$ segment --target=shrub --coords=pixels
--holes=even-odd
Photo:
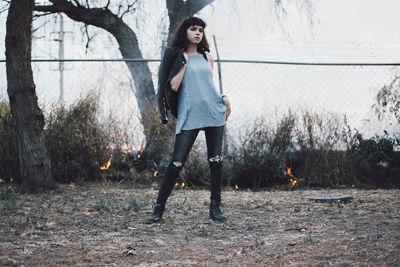
[[[363,139],[361,135],[357,135],[357,143],[354,144],[352,148],[358,161],[358,168],[360,177],[365,184],[377,186],[399,186],[400,184],[399,180],[400,162],[400,156],[399,152],[394,150],[396,144],[396,140],[386,135],[384,136],[376,136],[369,139]]]
[[[359,159],[375,164],[386,162],[391,162],[393,157],[394,140],[388,137],[384,137],[376,136],[369,139],[363,139],[361,135],[357,135],[357,143],[353,147],[354,151]]]
[[[200,148],[198,143],[196,142],[193,147],[189,154],[184,167],[180,174],[181,180],[188,186],[205,186],[209,187],[210,183],[210,175],[209,164],[206,156],[206,152]]]
[[[299,177],[302,180],[302,184],[309,187],[315,186],[330,187],[335,187],[345,184],[357,184],[356,175],[357,177],[356,160],[351,150],[351,146],[355,143],[355,138],[356,134],[349,126],[345,116],[342,120],[338,115],[329,113],[321,114],[306,111],[302,113],[296,127],[295,131],[297,149],[295,166]]]
[[[170,121],[166,124],[161,124],[158,108],[154,106],[142,119],[146,121],[147,128],[143,130],[146,134],[146,147],[142,155],[142,160],[150,160],[159,164],[157,167],[160,172],[164,172],[165,168],[168,166],[173,149],[174,144],[175,132],[175,127],[176,121],[171,114]]]
[[[245,131],[244,135],[239,137],[239,142],[232,142],[231,150],[228,156],[229,165],[233,181],[232,182],[240,186],[252,187],[255,191],[263,185],[268,184],[286,183],[288,179],[284,179],[284,170],[287,154],[293,146],[292,142],[293,130],[295,123],[295,118],[293,114],[289,113],[280,120],[276,129],[274,129],[262,118],[255,120],[253,126]]]
[[[18,153],[16,141],[16,134],[14,129],[12,115],[9,103],[5,101],[0,101],[0,178],[3,179],[7,182],[9,182],[11,178],[18,182],[18,177],[19,167],[18,163],[19,161],[18,157]]]
[[[144,131],[146,134],[146,139],[145,144],[134,146],[132,151],[127,152],[120,149],[131,142],[132,138],[128,138],[128,134],[123,130],[121,125],[127,125],[128,128],[133,126],[125,122],[118,125],[113,124],[111,128],[111,132],[118,132],[118,138],[114,135],[112,142],[115,148],[113,152],[113,157],[110,169],[105,172],[103,176],[109,180],[128,181],[132,184],[139,185],[150,185],[154,182],[160,182],[160,174],[164,173],[165,169],[169,162],[169,156],[172,152],[174,141],[174,129],[175,123],[173,119],[167,124],[161,124],[158,108],[155,105],[149,112],[142,117],[142,121],[146,122]]]
[[[79,182],[85,180],[92,180],[100,178],[100,168],[109,158],[108,146],[110,142],[109,134],[105,131],[105,127],[98,121],[96,117],[98,106],[98,97],[89,95],[67,108],[62,107],[54,108],[47,118],[45,128],[46,142],[50,157],[55,180],[61,182]]]
[[[116,155],[112,165],[107,174],[107,178],[111,178],[121,174],[117,179],[120,180],[126,177],[132,184],[149,186],[155,182],[161,185],[161,180],[170,161],[173,152],[175,133],[175,120],[171,115],[168,124],[161,124],[159,116],[158,108],[150,110],[143,119],[147,121],[147,128],[145,129],[147,136],[146,144],[142,151],[133,151],[128,154]],[[205,186],[209,185],[209,172],[208,161],[201,156],[202,152],[196,142],[193,147],[177,180],[180,185],[185,182],[185,187],[190,186]],[[129,171],[128,175],[125,171],[125,176],[121,171],[124,165]]]
[[[266,121],[265,117],[256,119],[251,127],[244,130],[243,135],[239,135],[238,140],[230,142],[230,152],[226,157],[224,175],[241,187],[250,187],[256,190],[267,185],[288,184],[288,177],[284,172],[286,166],[292,167],[293,174],[301,180],[303,186],[312,186],[336,187],[340,185],[400,186],[400,154],[398,150],[400,145],[400,137],[376,136],[370,139],[364,139],[348,125],[345,117],[327,113],[321,114],[305,111],[296,116],[290,113],[282,117],[276,127]],[[123,148],[131,138],[122,130],[123,126],[111,117],[106,118],[103,124],[98,121],[98,96],[88,96],[67,108],[53,108],[47,117],[45,129],[46,140],[55,179],[60,182],[77,182],[94,180],[103,177],[120,181],[124,179],[134,184],[150,185],[155,181],[160,182],[159,174],[163,174],[172,154],[175,125],[173,121],[166,125],[160,124],[157,110],[152,110],[144,119],[152,121],[146,130],[147,136],[146,149],[129,153],[123,153]],[[7,102],[0,102],[0,178],[9,181],[11,177],[18,178],[18,157],[15,133],[10,108]],[[185,182],[185,186],[209,186],[209,168],[207,158],[202,156],[203,151],[195,144],[187,160],[178,182]],[[110,159],[109,144],[115,145],[111,167],[107,172],[101,172],[100,167]],[[161,151],[159,144],[165,145]]]

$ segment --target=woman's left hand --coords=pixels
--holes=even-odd
[[[231,111],[231,107],[229,99],[227,96],[223,96],[224,101],[225,99],[226,107],[226,120],[228,120],[228,118],[230,115]]]

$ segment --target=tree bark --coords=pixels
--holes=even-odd
[[[47,189],[54,188],[54,181],[51,174],[51,167],[45,143],[43,128],[44,126],[44,117],[41,110],[38,105],[37,99],[31,66],[31,39],[32,15],[34,4],[34,0],[13,0],[10,5],[6,27],[6,68],[7,74],[8,92],[13,119],[16,131],[20,168],[20,174],[22,181],[22,187],[23,191],[34,193]]]
[[[171,43],[173,36],[177,28],[183,20],[190,16],[193,16],[206,6],[215,1],[213,0],[189,0],[185,1],[181,0],[166,0],[167,7],[168,11],[169,21],[170,22],[169,27],[169,31],[168,35],[167,44]]]

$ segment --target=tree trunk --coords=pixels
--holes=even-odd
[[[34,0],[13,0],[10,5],[6,27],[6,63],[8,90],[9,99],[15,127],[16,131],[20,168],[20,174],[22,181],[22,187],[23,191],[34,193],[42,191],[44,189],[50,189],[54,187],[54,181],[51,174],[51,167],[50,162],[45,144],[43,128],[44,126],[44,117],[41,110],[38,106],[31,66],[31,37],[32,15],[34,4]]]
[[[185,0],[187,1],[179,0],[166,0],[167,10],[168,8],[169,23],[170,21],[169,27],[169,31],[168,35],[167,44],[171,43],[173,36],[177,28],[183,20],[190,16],[193,16],[206,6],[215,1],[213,0]]]
[[[135,86],[135,94],[140,112],[147,144],[150,140],[149,131],[150,126],[156,119],[159,123],[159,117],[154,118],[150,115],[152,110],[157,108],[155,98],[155,92],[152,78],[152,74],[146,62],[126,62],[127,65],[131,73]],[[116,39],[119,45],[119,49],[121,52],[123,58],[128,58],[143,59],[136,36],[132,29],[120,19],[118,19],[109,31]]]

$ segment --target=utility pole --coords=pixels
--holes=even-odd
[[[64,34],[64,30],[63,17],[61,13],[59,13],[60,21],[60,26],[58,34],[58,38],[54,39],[54,41],[58,41],[59,43],[59,65],[58,69],[59,73],[59,91],[60,89],[58,104],[63,107],[65,103],[64,98],[64,74],[63,76],[64,68]]]
[[[60,78],[59,82],[60,90],[59,101],[58,101],[60,106],[63,106],[65,102],[64,101],[64,74],[63,76],[64,68],[64,30],[63,17],[61,13],[60,14],[60,22],[59,41],[59,60],[60,58],[59,65]]]

